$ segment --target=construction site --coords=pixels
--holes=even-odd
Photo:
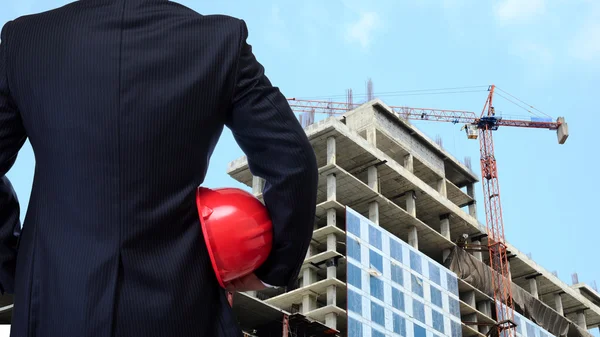
[[[600,326],[600,295],[593,287],[575,281],[570,286],[505,240],[492,132],[504,127],[536,128],[556,131],[557,143],[564,144],[568,137],[568,127],[563,117],[553,120],[533,118],[520,120],[504,119],[495,115],[493,100],[495,87],[491,85],[482,115],[466,111],[425,109],[388,106],[383,100],[371,97],[361,104],[353,104],[351,95],[343,102],[289,99],[290,106],[298,115],[316,154],[320,175],[313,236],[295,289],[275,289],[235,294],[232,303],[246,336],[415,336],[515,336],[532,337],[561,336],[592,336],[589,331]],[[464,124],[467,138],[480,141],[481,173],[476,173],[412,124],[411,119]],[[227,171],[229,176],[248,187],[259,200],[266,182],[250,173],[246,158],[242,157],[230,162]],[[477,214],[477,203],[484,203],[485,214]],[[475,200],[475,189],[483,190],[482,200]],[[325,116],[315,122],[315,114]]]

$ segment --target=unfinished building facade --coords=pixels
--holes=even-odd
[[[427,311],[421,320],[410,304],[398,309],[385,309],[384,335],[394,335],[394,315],[415,321],[414,328],[408,329],[404,325],[405,336],[417,336],[422,332],[427,336],[484,336],[496,322],[493,294],[489,281],[490,273],[487,249],[479,247],[487,244],[486,226],[478,221],[474,196],[478,175],[397,114],[378,98],[364,104],[340,117],[329,117],[304,128],[317,156],[320,174],[316,217],[312,242],[303,265],[296,290],[271,289],[246,295],[289,313],[299,313],[336,331],[341,336],[359,336],[357,328],[350,325],[349,259],[350,249],[347,245],[347,213],[354,212],[370,225],[379,227],[384,235],[391,235],[405,242],[412,252],[449,274],[443,279],[455,277],[457,285],[455,303],[452,294],[446,296],[439,308]],[[587,336],[587,330],[600,326],[600,297],[591,288],[580,285],[571,288],[508,243],[511,278],[518,325],[516,329],[519,336]],[[261,199],[264,182],[249,171],[246,158],[242,157],[229,164],[228,175],[252,188],[254,195]],[[407,303],[415,291],[408,282],[414,274],[428,282],[429,272],[417,275],[408,261],[403,267],[404,283],[386,286],[386,297],[396,289],[406,295],[402,302]],[[444,290],[431,282],[431,289],[420,294],[427,306],[433,293]],[[438,312],[448,318],[443,329],[436,328],[433,316]],[[379,274],[372,261],[370,274],[380,277],[390,273],[389,268]],[[370,308],[361,316],[374,321]],[[376,329],[363,336],[376,336]]]

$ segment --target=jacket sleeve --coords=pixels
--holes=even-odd
[[[18,152],[26,140],[26,134],[19,113],[11,96],[8,83],[7,49],[9,44],[9,22],[2,29],[0,47],[0,293],[14,293],[14,279],[17,250],[17,236],[20,232],[21,227],[20,220],[20,209],[18,200],[14,190],[6,175],[15,162]]]
[[[315,218],[318,177],[318,171],[315,154],[306,134],[293,113],[286,99],[280,92],[278,88],[273,86],[265,75],[263,66],[258,62],[253,54],[251,46],[247,43],[248,31],[244,21],[240,21],[241,29],[241,37],[236,79],[233,94],[233,105],[231,113],[226,124],[247,158],[250,171],[255,176],[265,179],[263,198],[273,223],[273,248],[267,260],[255,273],[265,283],[274,286],[293,286],[297,278],[311,239]]]

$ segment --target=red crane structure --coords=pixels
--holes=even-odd
[[[492,84],[488,89],[489,93],[480,117],[474,112],[458,110],[449,110],[395,106],[389,106],[393,111],[406,120],[423,120],[455,123],[464,123],[468,139],[480,139],[480,158],[487,228],[489,259],[491,268],[496,272],[492,278],[496,308],[497,323],[496,328],[499,336],[510,337],[515,336],[514,310],[503,220],[497,169],[492,133],[502,126],[556,130],[559,144],[564,144],[568,136],[568,128],[562,116],[555,121],[543,118],[519,119],[505,119],[496,116],[493,104],[493,98],[496,87]],[[324,113],[329,115],[342,114],[359,106],[350,102],[340,103],[318,100],[303,100],[291,98],[287,100],[294,111],[300,113]]]

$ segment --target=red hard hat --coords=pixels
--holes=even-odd
[[[213,189],[198,187],[196,195],[196,201],[204,238],[216,277],[221,286],[225,287],[225,283],[253,272],[267,259],[272,247],[272,223],[266,207],[253,195],[243,190],[235,188],[225,188]]]

